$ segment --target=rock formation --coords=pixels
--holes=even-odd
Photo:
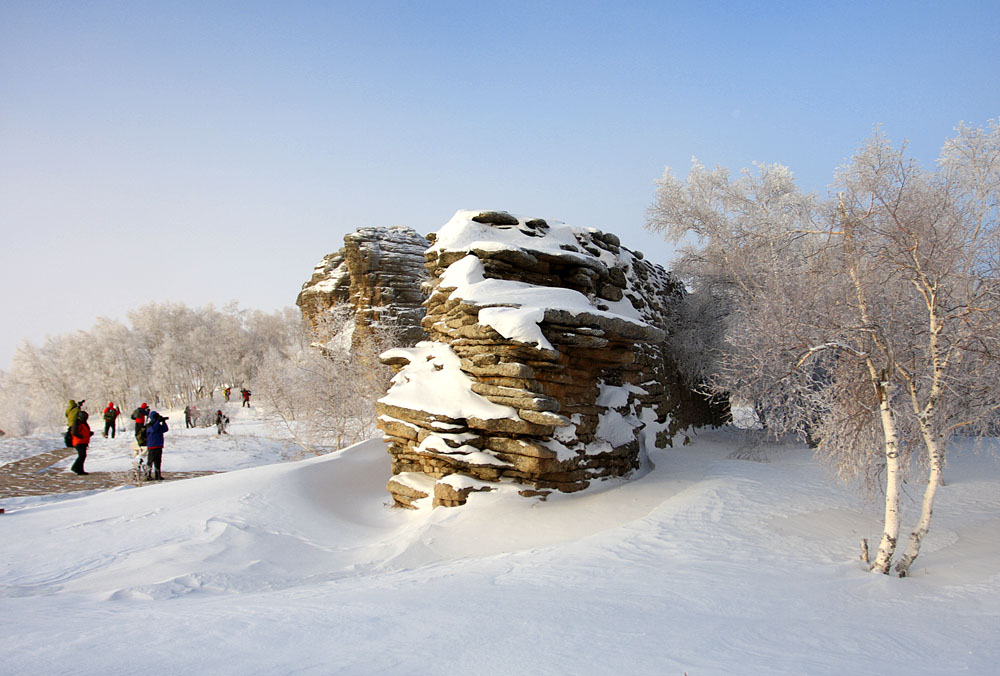
[[[680,381],[664,349],[673,305],[683,298],[683,287],[667,271],[622,246],[614,234],[498,212],[459,211],[431,240],[425,255],[431,290],[423,323],[430,340],[384,353],[381,359],[396,370],[392,388],[378,403],[379,422],[392,457],[392,473],[387,488],[399,506],[459,506],[473,491],[510,490],[544,498],[552,490],[570,492],[586,488],[593,479],[624,476],[640,468],[646,448],[667,443],[681,409]]]
[[[419,323],[424,315],[421,285],[427,278],[423,255],[430,243],[413,230],[402,226],[387,227],[365,227],[345,236],[343,249],[326,256],[316,267],[310,280],[304,284],[295,303],[315,328],[323,313],[339,305],[346,304],[353,309],[358,330],[365,331],[374,326],[393,326],[400,341],[411,344],[426,337]]]

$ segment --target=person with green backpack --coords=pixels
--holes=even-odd
[[[146,420],[150,413],[150,410],[147,403],[143,402],[140,407],[134,410],[131,415],[131,419],[135,422],[135,435],[140,446],[145,446],[145,434]]]
[[[105,422],[103,436],[107,438],[110,430],[110,435],[113,440],[115,437],[116,420],[121,411],[114,405],[114,402],[109,402],[108,406],[103,411],[103,418]]]
[[[67,423],[67,429],[64,435],[64,442],[67,448],[75,446],[72,442],[72,430],[83,405],[86,400],[81,400],[78,402],[74,400],[68,400],[68,406],[65,412]]]

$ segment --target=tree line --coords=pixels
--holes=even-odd
[[[242,309],[233,303],[220,310],[210,306],[197,309],[180,304],[150,303],[128,313],[126,322],[100,317],[91,329],[49,337],[41,346],[25,342],[17,348],[9,371],[0,373],[0,426],[9,434],[28,434],[38,430],[59,428],[68,399],[85,399],[95,408],[113,400],[125,412],[143,401],[162,408],[180,408],[191,402],[215,397],[224,386],[239,386],[253,382],[261,362],[269,353],[290,354],[303,342],[299,312],[288,309],[269,313]]]
[[[210,306],[197,309],[183,305],[152,303],[129,312],[125,322],[100,317],[92,328],[48,338],[41,346],[25,342],[17,348],[9,372],[0,372],[0,429],[13,436],[60,430],[68,400],[86,400],[91,411],[99,410],[112,400],[126,413],[144,401],[159,409],[179,409],[193,403],[203,410],[223,406],[222,388],[249,386],[265,413],[281,423],[307,451],[337,449],[376,435],[375,400],[386,392],[392,372],[375,358],[380,351],[398,345],[398,330],[377,324],[364,332],[356,333],[354,314],[348,305],[339,305],[319,314],[313,323],[304,322],[299,309],[287,308],[270,314],[229,305],[220,310]]]

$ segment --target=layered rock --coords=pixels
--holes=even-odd
[[[498,212],[459,211],[431,240],[425,255],[431,291],[423,324],[430,339],[412,348],[389,350],[382,359],[397,371],[391,390],[378,403],[379,420],[392,458],[392,478],[386,486],[399,506],[461,505],[473,491],[502,489],[543,496],[552,490],[570,492],[582,489],[595,479],[628,475],[640,467],[645,449],[669,442],[670,414],[679,410],[677,394],[663,384],[678,381],[663,348],[675,304],[683,297],[682,286],[667,271],[622,246],[614,234]]]
[[[430,243],[411,228],[400,226],[387,227],[364,227],[344,237],[345,246],[337,252],[326,256],[316,267],[310,280],[304,284],[295,302],[314,328],[319,324],[324,313],[339,305],[347,304],[354,312],[357,329],[363,333],[377,326],[392,327],[399,341],[411,344],[426,337],[420,323],[424,315],[422,285],[427,278],[423,254]]]

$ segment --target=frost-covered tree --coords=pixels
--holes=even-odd
[[[24,404],[31,399],[30,389],[24,382],[16,380],[10,373],[0,371],[0,428],[6,435],[23,436],[32,434],[42,422],[31,407]]]
[[[400,343],[399,332],[388,326],[376,326],[360,335],[356,334],[353,309],[346,305],[338,305],[315,317],[311,326],[303,325],[297,349],[284,353],[273,350],[266,356],[256,378],[256,385],[265,406],[279,417],[304,449],[315,453],[319,447],[341,448],[377,435],[375,401],[387,391],[392,372],[377,360],[377,354]]]
[[[177,304],[149,304],[128,313],[129,325],[100,317],[91,330],[51,337],[40,346],[24,343],[15,353],[10,372],[5,374],[0,389],[0,420],[9,420],[11,430],[60,427],[67,400],[87,399],[86,407],[93,415],[113,400],[126,414],[143,400],[159,407],[179,407],[212,395],[212,391],[226,385],[250,384],[267,352],[289,353],[295,344],[300,321],[298,313],[288,309],[271,314],[244,311],[232,304],[220,311],[210,306],[196,309]]]
[[[894,567],[901,576],[907,573],[929,528],[935,494],[941,480],[948,440],[957,433],[981,433],[995,410],[1000,389],[996,346],[1000,316],[1000,278],[996,264],[1000,246],[1000,224],[997,217],[997,200],[1000,195],[1000,129],[994,121],[989,131],[959,126],[958,135],[945,145],[938,172],[927,172],[878,135],[856,156],[854,161],[841,175],[843,221],[877,242],[880,265],[902,283],[907,314],[901,314],[898,330],[886,333],[883,342],[892,359],[887,387],[901,389],[908,415],[901,418],[908,431],[904,438],[918,440],[929,473],[918,526],[911,534],[906,552]]]
[[[925,171],[878,133],[837,173],[835,197],[822,203],[800,193],[786,168],[769,165],[732,181],[725,170],[708,171],[696,162],[685,184],[666,172],[650,212],[649,227],[676,239],[693,235],[697,241],[682,250],[677,270],[690,279],[695,292],[718,304],[704,349],[700,362],[688,362],[716,387],[758,407],[769,430],[778,435],[793,432],[819,440],[818,454],[836,467],[841,477],[884,481],[885,507],[884,528],[873,570],[889,572],[900,530],[899,490],[913,452],[929,471],[920,521],[895,569],[905,576],[927,531],[949,439],[959,433],[979,433],[991,419],[1000,389],[997,379],[997,342],[1000,301],[998,289],[997,165],[998,129],[993,122],[987,131],[964,128],[945,147],[938,171]]]

